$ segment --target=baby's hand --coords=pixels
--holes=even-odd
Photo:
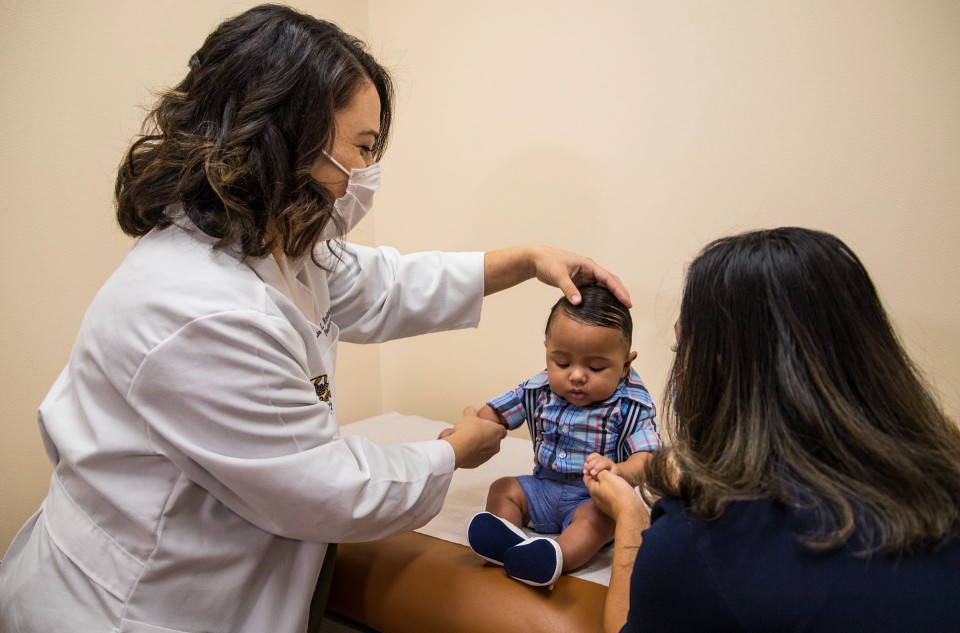
[[[584,474],[595,478],[602,471],[607,470],[616,475],[621,475],[620,470],[614,461],[597,453],[591,453],[585,461],[584,470]]]

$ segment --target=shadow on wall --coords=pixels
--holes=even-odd
[[[439,223],[454,234],[448,237],[469,244],[472,236],[486,236],[497,243],[474,245],[496,247],[521,243],[541,243],[587,254],[622,278],[633,300],[634,348],[640,355],[635,365],[658,404],[672,356],[673,330],[685,260],[702,245],[699,236],[690,233],[690,253],[662,253],[666,247],[651,241],[640,229],[646,222],[642,201],[629,198],[638,190],[637,179],[624,183],[620,165],[606,172],[567,149],[544,145],[516,149],[486,164],[487,173],[468,179],[461,198],[469,203],[470,212],[461,218],[440,217]],[[384,409],[449,420],[469,404],[477,406],[528,379],[544,367],[543,331],[550,308],[561,295],[557,289],[531,282],[485,299],[480,329],[387,343],[382,347]],[[410,359],[414,359],[423,371],[412,370]]]

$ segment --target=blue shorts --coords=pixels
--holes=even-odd
[[[571,481],[557,481],[529,475],[516,477],[522,488],[526,498],[529,517],[529,525],[537,532],[544,534],[559,534],[570,524],[575,510],[592,499],[582,479]]]

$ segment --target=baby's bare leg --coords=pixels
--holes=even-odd
[[[515,477],[504,477],[494,481],[489,488],[486,506],[486,511],[510,522],[521,529],[529,520],[526,497],[522,488]]]
[[[557,537],[556,541],[560,546],[563,556],[563,571],[567,572],[578,568],[588,563],[599,551],[606,544],[613,538],[615,525],[612,519],[598,509],[593,502],[589,501],[577,508],[568,527]]]

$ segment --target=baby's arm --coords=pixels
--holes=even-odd
[[[486,404],[480,408],[477,415],[481,418],[498,423],[506,428],[509,428],[506,422],[499,413],[488,404]]]
[[[506,428],[508,428],[506,423],[498,413],[498,412],[488,405],[484,405],[477,413],[477,417],[490,421],[495,422]],[[449,436],[453,433],[453,426],[442,430],[436,439],[443,439]]]
[[[594,478],[603,470],[608,470],[624,479],[632,486],[638,486],[642,480],[647,463],[651,457],[651,452],[639,452],[633,454],[625,461],[618,463],[597,453],[591,453],[585,461],[584,474]]]

